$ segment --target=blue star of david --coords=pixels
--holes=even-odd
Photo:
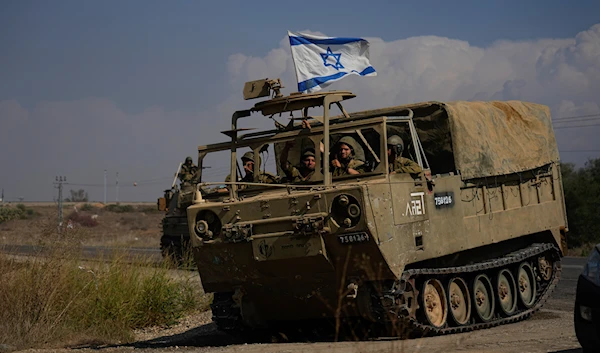
[[[334,54],[330,48],[329,46],[326,53],[320,53],[321,56],[325,67],[330,66],[337,70],[341,69],[345,68],[344,67],[340,62],[341,53],[335,54]],[[336,60],[335,64],[331,64],[326,60],[330,57],[332,57]]]

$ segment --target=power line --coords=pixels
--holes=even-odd
[[[567,116],[559,118],[552,119],[552,121],[566,120],[575,119],[585,118],[600,117],[600,113],[596,114],[581,115],[571,116]]]
[[[600,117],[589,117],[587,118],[569,119],[570,120],[562,121],[555,121],[553,120],[554,123],[559,124],[577,123],[587,121],[595,121],[600,120]]]
[[[593,152],[600,152],[600,149],[592,149],[590,150],[559,150],[560,153],[576,153]]]
[[[560,129],[576,128],[587,127],[591,127],[600,126],[600,123],[596,124],[579,125],[565,126],[554,127],[555,130]]]

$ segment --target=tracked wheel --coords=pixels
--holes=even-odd
[[[537,263],[537,267],[539,275],[542,280],[546,282],[550,280],[552,278],[553,270],[553,263],[545,256],[540,256],[538,259]]]
[[[454,277],[449,280],[447,288],[448,302],[450,318],[456,325],[460,326],[468,324],[471,316],[471,301],[468,287],[465,281],[459,277]]]
[[[416,314],[419,307],[417,300],[419,293],[415,286],[414,280],[409,280],[404,283],[404,289],[402,294],[400,297],[400,302],[399,304],[403,307],[405,315],[410,318],[416,318]]]
[[[520,304],[525,308],[530,308],[534,305],[537,292],[537,288],[535,276],[532,268],[530,264],[526,262],[522,262],[519,266],[517,270],[517,275],[518,295]]]
[[[480,274],[473,279],[472,294],[475,317],[480,322],[488,322],[492,320],[494,316],[495,303],[494,296],[494,291],[490,280],[488,276],[484,274]]]
[[[445,326],[447,322],[448,310],[448,304],[445,290],[441,282],[436,279],[429,279],[424,283],[422,295],[423,305],[423,312],[427,323],[437,328],[440,328]]]
[[[506,317],[512,315],[516,311],[517,305],[517,288],[516,283],[513,276],[510,271],[506,269],[501,269],[496,277],[496,286],[495,288],[499,306],[502,314]]]

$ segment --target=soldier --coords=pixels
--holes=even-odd
[[[415,162],[409,159],[402,156],[404,148],[404,143],[402,139],[397,135],[393,135],[388,138],[387,144],[387,148],[389,167],[390,174],[401,173],[406,173],[417,174],[421,172],[422,168]]]
[[[365,172],[365,166],[363,162],[355,158],[356,155],[354,147],[359,145],[351,136],[344,136],[339,141],[337,145],[337,152],[335,158],[331,163],[333,170],[332,172],[334,177],[345,175],[353,175],[360,174]]]
[[[243,182],[247,182],[249,183],[254,182],[254,166],[255,160],[253,151],[248,151],[241,157],[245,174],[243,178],[238,181]],[[278,180],[277,177],[267,172],[261,172],[258,178],[258,183],[265,183],[269,184],[273,183],[277,183]],[[225,180],[227,182],[231,181],[231,177],[232,176],[228,175]],[[242,189],[246,188],[246,186],[242,185],[238,188]],[[260,155],[258,161],[260,164]]]
[[[288,179],[288,181],[293,183],[305,181],[309,181],[315,171],[316,162],[314,149],[308,148],[302,153],[301,162],[297,167],[293,166],[288,160],[288,155],[290,148],[294,146],[294,141],[287,141],[281,153],[280,162],[281,167]]]
[[[178,176],[182,183],[182,184],[187,185],[191,184],[192,180],[194,176],[197,172],[198,171],[198,167],[193,164],[193,162],[192,157],[188,156],[185,161],[185,162],[181,167]]]

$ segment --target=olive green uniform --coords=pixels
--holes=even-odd
[[[183,164],[181,167],[180,172],[178,176],[182,182],[191,182],[193,177],[196,173],[198,169],[198,167],[192,164],[192,165]]]
[[[303,177],[301,171],[300,173],[300,168],[304,168],[302,166],[298,166],[298,167],[293,166],[288,162],[283,165],[282,164],[282,169],[286,175],[288,179],[289,182],[295,183],[305,181],[309,181],[313,175],[314,174],[314,170],[309,173],[306,177]]]
[[[272,174],[267,172],[261,172],[259,175],[258,179],[258,183],[273,184],[278,182],[278,178]],[[253,183],[254,181],[253,177],[251,174],[247,174],[239,181],[242,182]],[[248,187],[248,185],[238,185],[238,190],[242,190]],[[230,182],[232,178],[228,174],[226,178],[225,177],[225,182]]]
[[[416,174],[421,172],[422,168],[415,162],[407,158],[399,156],[391,163],[389,163],[389,171],[399,173],[407,173]]]
[[[340,161],[341,165],[341,167],[334,167],[333,170],[333,177],[336,177],[345,175],[349,175],[348,171],[349,167],[355,170],[359,173],[364,173],[365,171],[365,167],[364,163],[360,161],[355,159],[351,159],[346,165],[343,161]]]

